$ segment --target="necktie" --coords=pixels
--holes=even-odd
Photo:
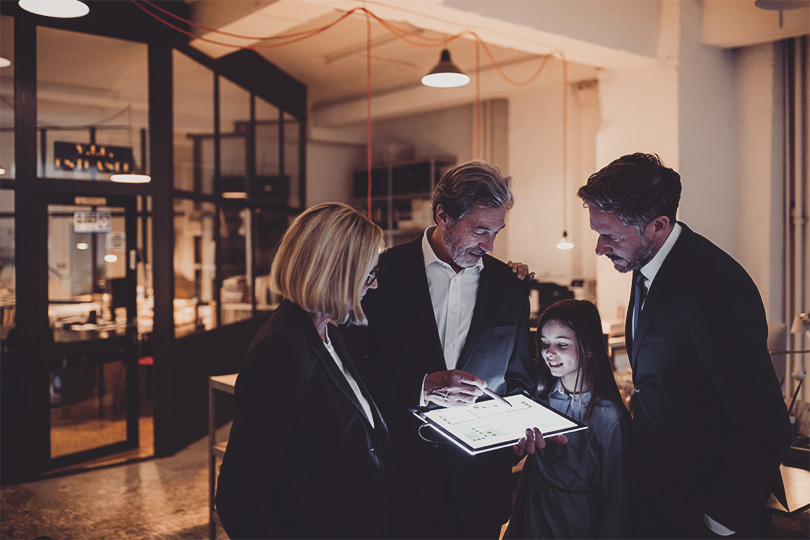
[[[633,326],[633,332],[635,333],[640,312],[644,303],[647,294],[646,279],[644,275],[639,271],[635,284],[634,299]]]

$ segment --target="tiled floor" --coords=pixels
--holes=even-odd
[[[195,539],[208,537],[208,483],[207,438],[203,438],[173,456],[74,472],[23,484],[3,486],[0,492],[0,539],[31,539],[42,536],[61,539]],[[220,527],[216,538],[228,538]]]
[[[24,484],[4,486],[0,491],[0,539],[31,539],[43,536],[58,539],[200,539],[208,536],[208,505],[207,438],[203,438],[174,456],[69,473]],[[774,516],[772,538],[807,539],[810,526],[810,511],[791,518]],[[216,538],[227,538],[220,527]]]

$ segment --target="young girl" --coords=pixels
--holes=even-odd
[[[527,430],[527,436],[513,448],[518,455],[528,454],[519,482],[512,514],[505,538],[626,538],[630,536],[629,449],[630,418],[614,380],[602,332],[600,316],[595,305],[587,301],[564,300],[551,305],[540,317],[537,335],[537,349],[540,367],[539,398],[555,409],[588,425],[588,429],[569,434],[567,438],[559,437],[545,445],[538,430]]]

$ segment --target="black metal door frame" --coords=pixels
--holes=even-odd
[[[62,193],[44,193],[38,197],[40,209],[36,214],[45,220],[42,229],[45,233],[40,241],[48,239],[48,209],[49,205],[88,206],[82,199],[92,198],[105,201],[100,206],[124,209],[126,244],[126,264],[124,292],[125,296],[124,306],[127,314],[125,331],[121,334],[105,338],[62,342],[55,341],[46,317],[42,319],[46,324],[40,325],[39,333],[45,354],[40,357],[43,364],[39,372],[48,374],[48,364],[53,358],[80,353],[95,354],[111,353],[123,356],[125,365],[126,421],[126,439],[121,441],[62,456],[51,457],[50,440],[51,419],[42,427],[49,432],[37,439],[48,442],[48,469],[58,468],[137,448],[139,444],[139,388],[137,314],[136,296],[137,278],[137,221],[138,217],[136,196],[112,195],[101,194],[91,197],[86,194],[79,196]],[[49,297],[47,280],[39,285],[45,288],[46,293],[39,297],[45,300],[45,305],[39,307],[45,314],[48,310]],[[38,396],[49,396],[48,392],[39,391]],[[41,384],[51,384],[46,376]],[[47,256],[43,263],[47,265]]]

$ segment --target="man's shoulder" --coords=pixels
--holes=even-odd
[[[683,230],[676,246],[678,250],[678,258],[685,267],[685,275],[700,274],[700,275],[715,274],[726,277],[730,273],[741,273],[747,276],[747,272],[740,263],[722,248],[703,235],[692,230],[681,222]],[[690,267],[694,272],[689,272]]]
[[[517,287],[529,287],[529,280],[518,278],[514,271],[507,264],[500,260],[489,255],[484,255],[483,261],[484,265],[484,271],[491,274],[495,279],[512,286]]]
[[[383,260],[386,264],[390,264],[390,260],[401,264],[401,261],[416,257],[417,255],[421,256],[421,241],[422,237],[421,236],[405,243],[393,246],[386,249],[383,256]]]

